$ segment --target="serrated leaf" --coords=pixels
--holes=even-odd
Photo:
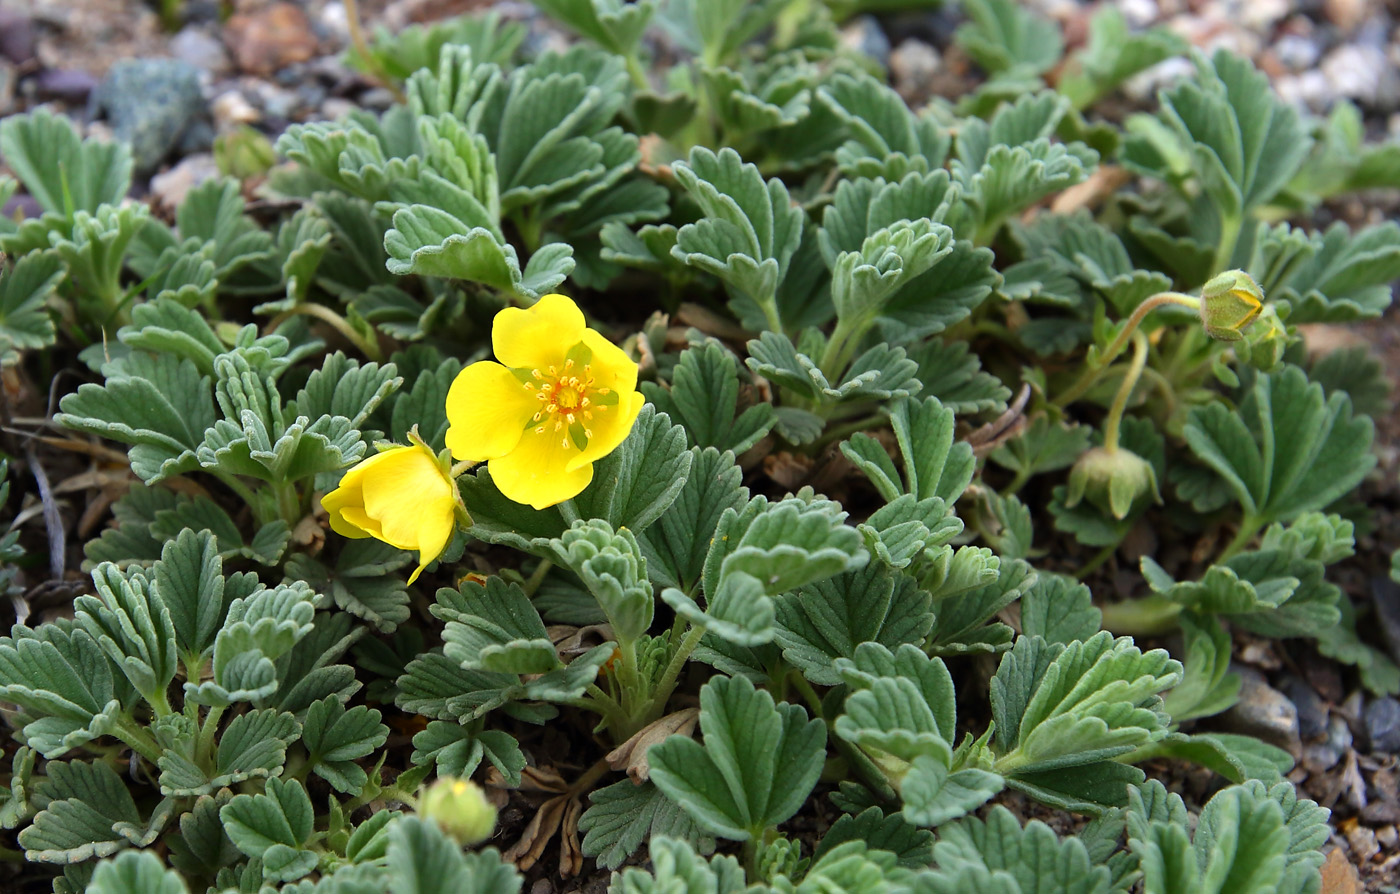
[[[1023,826],[1005,807],[997,806],[984,819],[970,818],[941,829],[939,839],[934,848],[934,857],[940,872],[961,872],[979,870],[1009,879],[1014,887],[994,890],[1013,890],[1030,894],[1050,894],[1054,892],[1073,892],[1077,894],[1108,894],[1112,889],[1110,872],[1106,867],[1091,865],[1086,847],[1072,835],[1061,840],[1044,822],[1033,820]],[[979,887],[975,890],[993,890]]]
[[[669,799],[650,780],[638,785],[628,778],[593,791],[589,797],[589,806],[579,818],[579,829],[585,833],[582,844],[584,854],[596,858],[600,866],[615,870],[645,841],[649,845],[653,862],[664,861],[669,850],[668,841],[682,842],[706,854],[714,850],[714,840],[680,805]]]
[[[10,637],[0,637],[0,696],[25,710],[23,740],[42,756],[52,759],[107,732],[124,706],[117,694],[130,698],[130,690],[118,690],[113,666],[93,637],[74,625],[46,624],[35,630],[16,625]]]
[[[142,696],[153,705],[164,706],[166,699],[165,693],[176,672],[176,637],[170,613],[151,580],[140,571],[122,572],[111,565],[99,565],[92,573],[97,596],[79,596],[74,602],[75,619],[92,637]]]
[[[1088,587],[1062,575],[1040,573],[1031,587],[1020,598],[1021,630],[1025,636],[1038,636],[1052,644],[1086,640],[1098,633],[1101,625],[1101,612],[1094,604]],[[1173,710],[1173,719],[1180,719]]]
[[[129,851],[109,860],[103,861],[96,866],[92,879],[86,890],[92,894],[188,894],[188,888],[184,880],[174,871],[165,868],[158,857],[148,851]]]
[[[1067,69],[1060,78],[1056,88],[1069,98],[1076,109],[1085,109],[1136,74],[1172,57],[1185,54],[1187,45],[1178,35],[1164,27],[1155,27],[1139,32],[1131,32],[1122,11],[1116,7],[1107,6],[1098,8],[1090,19],[1088,41],[1084,48],[1073,56]]]
[[[825,726],[818,720],[807,720],[803,708],[791,704],[775,705],[771,696],[744,678],[716,678],[702,687],[700,727],[706,741],[703,747],[688,737],[674,736],[650,749],[651,779],[669,798],[677,802],[704,827],[723,837],[748,840],[795,814],[817,780],[824,758]]]
[[[684,426],[691,447],[711,447],[739,455],[756,443],[775,425],[776,417],[771,404],[759,403],[738,412],[740,382],[737,366],[732,356],[716,343],[710,342],[702,346],[694,346],[682,352],[673,373],[669,390],[649,381],[641,384],[642,391],[658,410]]]
[[[595,464],[593,482],[573,501],[582,517],[604,519],[616,528],[625,527],[639,531],[651,525],[678,496],[688,476],[692,455],[686,448],[685,430],[653,407],[644,405],[627,437],[618,448]]]
[[[40,108],[28,114],[8,116],[0,127],[0,154],[45,212],[68,215],[75,211],[94,212],[104,204],[114,205],[124,198],[130,187],[132,171],[131,154],[128,145],[118,142],[104,142],[94,139],[80,140],[77,130],[66,117],[56,115],[46,108]]]
[[[0,364],[11,366],[18,362],[23,351],[49,347],[55,340],[55,328],[46,303],[66,275],[61,260],[54,254],[40,253],[21,257],[8,272],[0,266]]]
[[[312,833],[314,817],[313,807],[301,783],[295,780],[284,782],[277,778],[269,778],[266,784],[266,793],[256,795],[242,794],[236,796],[219,811],[227,833],[236,846],[247,856],[261,859],[264,878],[271,881],[293,881],[315,869],[318,860],[314,852],[301,849]]]
[[[742,472],[729,452],[722,453],[710,447],[702,450],[693,447],[690,473],[675,500],[652,526],[637,537],[643,554],[647,557],[649,573],[654,581],[693,593],[700,579],[711,540],[710,532],[715,530],[726,510],[739,511],[748,501],[748,492],[742,485]]]
[[[1009,0],[974,0],[965,7],[970,20],[957,29],[955,41],[988,73],[1018,72],[1033,75],[1042,73],[1059,61],[1063,47],[1063,40],[1056,24]]]
[[[458,591],[440,589],[431,611],[446,623],[443,635],[445,643],[444,654],[468,670],[479,670],[513,674],[541,674],[560,667],[561,663],[537,611],[519,586],[492,575],[484,586],[474,581],[466,581]]]
[[[45,807],[35,816],[33,824],[20,831],[18,838],[29,860],[47,863],[72,863],[110,855],[130,843],[114,828],[120,824],[140,825],[141,818],[135,802],[120,776],[106,762],[72,762],[49,764],[46,780],[37,787],[36,794]]]
[[[499,771],[509,785],[519,785],[522,771],[526,765],[526,759],[516,740],[507,733],[497,730],[484,730],[473,732],[470,728],[440,720],[433,720],[428,723],[425,729],[413,737],[414,752],[412,760],[415,766],[421,766],[430,761],[436,765],[439,774],[465,778],[472,776],[484,757]]]
[[[389,735],[389,728],[380,722],[381,713],[362,705],[349,709],[337,698],[331,697],[316,702],[308,710],[301,733],[313,771],[342,793],[350,794],[361,790],[368,780],[368,774],[354,762],[381,748]]]
[[[513,866],[504,862],[495,850],[467,853],[435,823],[415,816],[405,816],[395,820],[388,833],[387,863],[390,894],[451,894],[468,891],[484,894],[518,894],[523,880]]]

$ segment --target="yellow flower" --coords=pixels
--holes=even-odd
[[[592,464],[618,447],[629,433],[645,400],[636,389],[638,366],[621,350],[585,324],[584,317],[572,300],[562,295],[546,295],[529,309],[507,308],[494,318],[492,337],[494,353],[500,362],[482,361],[469,365],[456,377],[447,397],[448,428],[446,442],[456,460],[487,463],[492,480],[508,499],[542,509],[578,495],[592,481]]]
[[[440,555],[449,541],[456,523],[458,501],[456,484],[431,450],[415,438],[412,446],[395,446],[361,462],[346,472],[337,488],[322,498],[332,529],[343,536],[355,539],[373,537],[401,549],[419,551],[419,564],[409,579],[411,584],[427,565]]]
[[[1263,292],[1253,278],[1242,270],[1231,270],[1216,276],[1203,286],[1200,313],[1204,328],[1211,337],[1224,341],[1237,341],[1246,337],[1243,333],[1259,316],[1263,308]]]

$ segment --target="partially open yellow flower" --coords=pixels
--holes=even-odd
[[[419,551],[419,564],[409,579],[411,584],[426,566],[443,552],[455,527],[458,508],[456,484],[431,450],[420,441],[409,446],[395,446],[361,462],[346,472],[337,488],[321,499],[332,529],[343,536],[356,539],[373,537],[400,549]]]
[[[542,509],[578,495],[592,481],[592,464],[618,447],[631,431],[645,398],[636,388],[638,367],[623,351],[586,325],[583,315],[571,299],[561,295],[546,295],[529,309],[507,308],[495,317],[492,335],[494,353],[500,362],[482,361],[469,365],[456,378],[447,397],[448,428],[446,442],[456,460],[487,463],[492,480],[508,499]]]

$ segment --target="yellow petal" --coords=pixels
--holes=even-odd
[[[596,413],[591,426],[592,436],[583,450],[569,460],[566,468],[570,471],[595,462],[613,451],[624,441],[630,432],[645,401],[644,395],[636,391],[622,394],[617,405]]]
[[[505,455],[514,448],[531,417],[540,409],[540,401],[506,367],[494,362],[483,361],[469,365],[458,374],[449,391],[446,401],[446,411],[450,424],[445,439],[455,460],[477,462]]]
[[[498,360],[507,367],[545,370],[551,365],[562,366],[568,350],[580,341],[585,329],[585,317],[570,298],[552,293],[544,296],[529,309],[507,308],[497,314],[493,323],[492,337],[493,349]]]
[[[427,565],[437,559],[445,548],[454,528],[454,519],[453,515],[454,501],[450,499],[424,507],[424,512],[417,537],[419,546],[419,564],[410,577],[408,583],[412,584]]]
[[[452,500],[451,491],[452,486],[429,451],[418,447],[401,447],[378,454],[385,459],[366,474],[364,482],[365,513],[381,524],[380,539],[401,549],[419,550],[418,534],[426,510]]]
[[[636,390],[638,374],[638,366],[626,353],[595,330],[586,329],[580,340],[592,351],[591,370],[597,387],[608,388],[622,395]]]
[[[492,479],[503,495],[515,502],[528,504],[537,509],[543,509],[578,495],[592,480],[593,471],[591,464],[568,468],[579,452],[574,446],[563,447],[562,435],[551,430],[539,435],[532,430],[526,433],[513,451],[505,456],[490,460],[488,467]]]
[[[343,477],[340,485],[322,498],[322,506],[326,509],[332,530],[346,538],[359,539],[377,535],[380,525],[363,514],[362,463],[347,472]]]

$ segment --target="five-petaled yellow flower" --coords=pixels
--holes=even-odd
[[[400,549],[419,551],[419,564],[409,579],[411,584],[425,568],[442,553],[453,533],[458,513],[458,491],[454,481],[430,448],[411,436],[412,446],[394,446],[361,462],[345,473],[338,487],[322,499],[332,529],[343,536],[358,539],[374,537]]]
[[[629,433],[645,400],[636,389],[638,367],[623,351],[586,325],[583,315],[571,299],[561,295],[546,295],[529,309],[507,308],[495,316],[491,342],[498,362],[482,361],[469,365],[456,378],[447,397],[448,428],[446,442],[456,460],[486,463],[493,481],[506,498],[542,509],[578,495],[593,480],[592,464],[618,447]]]

